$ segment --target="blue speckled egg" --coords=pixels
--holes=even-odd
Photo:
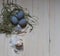
[[[25,18],[24,18],[19,21],[19,25],[23,28],[25,28],[27,24],[27,22]]]
[[[12,16],[11,19],[12,24],[17,25],[18,23],[18,19],[14,16]]]
[[[24,16],[24,11],[19,11],[16,16],[18,19],[19,20],[21,20]]]

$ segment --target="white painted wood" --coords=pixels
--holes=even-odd
[[[24,4],[24,8],[25,7],[31,12],[32,10],[32,15],[34,15],[38,17],[39,19],[39,24],[37,28],[38,29],[33,29],[36,31],[31,32],[29,36],[32,36],[30,37],[25,38],[25,51],[24,56],[49,56],[49,1],[47,0],[25,0],[23,4]]]
[[[4,56],[3,52],[4,54],[4,47],[5,49],[4,42],[5,42],[4,39],[5,39],[3,35],[4,34],[0,34],[0,55],[3,56]]]
[[[55,53],[55,1],[54,0],[50,0],[49,3],[49,8],[50,6],[49,11],[50,24],[50,56],[56,56]]]
[[[41,31],[40,29],[41,34],[40,32],[41,36],[40,36],[42,40],[39,41],[42,41],[43,45],[42,43],[42,46],[40,45],[42,48],[42,56],[49,56],[49,1],[47,0],[40,0],[42,1],[39,0],[39,15],[40,21],[40,25]],[[40,49],[41,49],[41,48],[40,47]],[[40,52],[41,52],[41,51],[40,50]],[[39,53],[39,55],[40,55],[40,54]]]
[[[51,56],[60,56],[60,43],[59,45],[60,39],[60,0],[50,0],[50,33],[51,41],[50,48],[50,52]]]

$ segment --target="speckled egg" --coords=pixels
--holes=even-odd
[[[14,16],[12,16],[11,19],[11,21],[13,25],[17,25],[18,23],[18,19]]]
[[[19,11],[16,15],[16,17],[19,19],[17,20],[21,20],[24,16],[24,11]]]
[[[19,25],[23,28],[25,28],[27,24],[27,22],[25,18],[24,18],[19,21]]]

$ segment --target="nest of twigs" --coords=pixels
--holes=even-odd
[[[4,5],[1,11],[1,16],[2,16],[2,22],[0,23],[0,33],[12,34],[12,32],[13,32],[14,28],[17,26],[11,23],[10,19],[11,19],[11,16],[13,16],[16,15],[17,12],[19,12],[20,10],[24,11],[24,17],[26,19],[28,25],[31,26],[31,32],[33,30],[33,24],[31,22],[35,23],[35,19],[33,19],[33,17],[29,15],[29,13],[25,12],[24,8],[16,4],[10,3],[10,4],[4,4]],[[33,20],[30,20],[31,17]],[[17,33],[18,33],[18,30]],[[31,21],[31,22],[30,21]]]

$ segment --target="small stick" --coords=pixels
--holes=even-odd
[[[4,5],[4,0],[3,1],[3,7]]]
[[[12,0],[12,4],[13,4],[13,0]]]
[[[17,0],[15,0],[15,4],[17,4]]]
[[[7,4],[8,4],[8,0],[7,0]]]

